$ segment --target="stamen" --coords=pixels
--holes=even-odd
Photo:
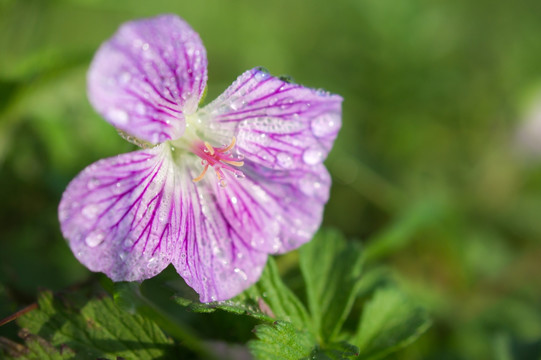
[[[226,187],[227,185],[227,184],[224,178],[224,175],[220,169],[221,168],[219,168],[215,170],[219,183],[221,187]]]
[[[192,182],[198,182],[203,179],[206,173],[209,166],[209,164],[207,163],[204,168],[200,175],[192,180],[194,181]]]
[[[224,153],[230,150],[235,146],[236,142],[236,139],[233,135],[231,143],[226,147],[221,149],[218,149],[218,151]]]
[[[236,138],[233,136],[231,143],[227,146],[217,148],[213,147],[210,143],[201,141],[195,142],[192,149],[193,153],[200,157],[202,159],[201,164],[205,166],[200,175],[192,181],[197,182],[203,179],[210,165],[214,168],[220,186],[223,187],[227,186],[226,177],[224,171],[224,169],[234,174],[235,178],[243,178],[244,174],[239,170],[237,170],[233,167],[242,167],[244,163],[242,155],[232,155],[231,151],[234,147],[236,143]]]
[[[244,162],[242,161],[238,161],[224,160],[220,160],[224,163],[225,163],[238,167],[240,167],[244,165]]]
[[[208,150],[211,156],[215,154],[215,150],[214,149],[208,142],[204,142],[204,144]]]

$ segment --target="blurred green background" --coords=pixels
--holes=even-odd
[[[39,288],[58,290],[84,282],[90,275],[74,258],[59,232],[56,208],[66,184],[81,170],[94,161],[134,149],[92,110],[86,98],[85,74],[94,51],[126,20],[170,12],[184,17],[201,36],[209,56],[208,101],[214,99],[243,71],[256,66],[266,66],[274,75],[288,74],[305,86],[320,87],[343,96],[343,127],[327,163],[334,180],[331,197],[325,213],[325,223],[364,243],[369,267],[387,266],[404,289],[429,309],[434,322],[431,329],[410,347],[392,357],[399,359],[541,359],[541,96],[541,2],[534,0],[497,1],[479,0],[286,0],[264,1],[236,0],[164,0],[142,1],[118,0],[0,0],[0,319],[34,300]],[[14,335],[16,327],[11,325],[0,328],[0,335]]]

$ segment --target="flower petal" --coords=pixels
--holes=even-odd
[[[205,49],[198,35],[186,22],[174,15],[163,15],[158,17],[128,22],[121,26],[111,39],[104,43],[95,55],[88,74],[88,90],[90,102],[105,119],[113,125],[128,134],[155,144],[180,137],[185,130],[184,114],[194,113],[207,81],[207,62]]]
[[[59,206],[59,217],[62,231],[76,257],[91,270],[105,272],[113,281],[131,281],[149,278],[161,272],[169,263],[178,246],[173,236],[179,225],[179,219],[173,215],[176,210],[174,206],[173,189],[175,182],[173,162],[167,160],[163,145],[150,149],[121,155],[96,162],[85,169],[71,182],[64,193]]]
[[[341,126],[341,97],[319,90],[310,89],[272,76],[257,67],[244,73],[218,98],[200,111],[199,118],[210,130],[206,135],[218,142],[227,143],[233,135],[237,137],[237,151],[255,163],[274,169],[291,169],[319,164],[325,159]]]
[[[163,270],[169,263],[173,263],[186,282],[200,294],[200,300],[206,302],[231,298],[258,280],[268,254],[256,250],[245,244],[217,206],[215,193],[207,186],[199,186],[192,181],[199,171],[193,164],[199,161],[194,155],[175,153],[164,144],[151,149],[138,151],[99,161],[89,166],[70,183],[62,198],[59,208],[59,215],[62,231],[76,257],[91,270],[103,272],[115,281],[130,281],[148,279]]]
[[[197,157],[189,161],[181,161],[182,171],[190,181],[181,181],[179,185],[181,193],[190,197],[182,212],[183,216],[181,221],[187,227],[178,256],[172,260],[174,266],[188,284],[200,294],[200,301],[205,302],[226,300],[240,293],[258,280],[266,262],[267,253],[254,248],[245,242],[243,229],[239,229],[237,223],[230,223],[227,215],[219,202],[221,188],[214,179],[208,176],[198,183],[191,181],[200,173],[200,161]]]
[[[270,253],[283,253],[296,248],[310,240],[321,224],[324,206],[328,200],[331,181],[328,173],[323,164],[314,165],[308,169],[300,169],[289,171],[278,171],[248,162],[242,168],[247,177],[239,180],[227,172],[227,186],[223,188],[216,186],[217,203],[229,226],[233,228],[243,243],[255,250]]]

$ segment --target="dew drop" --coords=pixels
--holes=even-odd
[[[160,264],[160,261],[158,260],[162,260],[162,258],[158,256],[154,256],[148,260],[147,267],[148,269],[153,270],[157,268]]]
[[[100,180],[94,177],[90,179],[87,184],[87,188],[90,190],[94,189],[98,186],[100,185]]]
[[[63,209],[59,211],[59,218],[60,222],[62,222],[66,220],[68,216],[69,212]]]
[[[124,85],[128,83],[131,79],[131,74],[128,72],[124,72],[120,75],[119,80],[119,82]]]
[[[321,189],[322,185],[318,180],[318,179],[310,177],[306,177],[301,179],[299,184],[300,186],[301,191],[305,194],[309,196],[313,196],[315,194]]]
[[[242,280],[246,281],[248,278],[245,272],[239,268],[235,268],[234,271],[234,272],[242,278]]]
[[[291,84],[295,84],[295,82],[294,78],[290,75],[282,75],[278,78],[281,80],[287,83]]]
[[[94,204],[91,204],[84,207],[81,212],[83,216],[90,220],[96,218],[96,217],[98,213],[98,206]]]
[[[320,96],[325,97],[323,96],[328,96],[331,94],[323,89],[317,89],[316,92],[317,95]]]
[[[117,194],[121,192],[122,189],[121,188],[122,185],[121,182],[117,182],[113,188],[113,193]]]
[[[293,165],[293,160],[291,156],[289,154],[285,153],[279,153],[276,157],[278,164],[282,167],[288,169],[292,167]]]
[[[202,205],[201,208],[201,213],[204,215],[208,214],[209,210],[208,206],[206,205]]]
[[[255,75],[255,79],[258,81],[263,81],[269,78],[270,76],[270,74],[268,70],[262,67],[258,67],[260,68],[257,68],[257,71]]]
[[[145,51],[147,51],[149,48],[150,47],[148,43],[144,43],[142,46],[142,50]]]
[[[237,99],[232,100],[229,105],[231,109],[235,111],[241,109],[246,103],[246,101],[237,98]]]
[[[232,204],[237,204],[238,200],[236,197],[231,197],[231,199],[230,199]]]
[[[238,171],[238,170],[234,172],[234,174],[235,178],[240,179],[244,179],[246,177],[244,173],[242,171]]]
[[[86,245],[90,247],[95,247],[102,243],[105,238],[105,234],[100,230],[95,230],[90,233],[86,236],[85,241]]]
[[[314,165],[318,164],[322,162],[324,156],[322,150],[317,147],[311,147],[306,150],[303,154],[303,160],[306,164],[310,165]]]
[[[111,121],[115,122],[117,126],[118,125],[125,125],[128,121],[128,115],[124,110],[118,109],[111,109],[107,114]]]
[[[338,120],[335,116],[323,115],[312,120],[311,125],[311,129],[313,133],[316,137],[322,137],[334,134],[339,130],[340,124]]]

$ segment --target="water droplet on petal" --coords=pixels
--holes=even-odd
[[[263,81],[267,79],[271,76],[269,72],[266,68],[262,67],[258,67],[255,75],[255,79],[258,81]]]
[[[86,245],[90,247],[95,247],[99,245],[103,242],[105,238],[105,234],[100,230],[95,230],[91,232],[86,236],[85,241]]]
[[[246,281],[248,278],[245,272],[239,268],[235,268],[234,270],[235,274],[239,275],[240,276],[242,280]]]
[[[59,211],[59,218],[60,222],[62,222],[66,220],[68,216],[69,212],[63,209]]]
[[[204,215],[208,214],[209,210],[208,206],[206,205],[202,205],[201,208],[201,213]]]
[[[107,115],[110,119],[112,121],[116,123],[116,125],[125,125],[128,121],[128,115],[124,110],[118,109],[110,109],[112,110],[108,111]]]
[[[311,147],[306,150],[303,154],[303,160],[306,164],[311,165],[315,165],[321,163],[323,160],[324,155],[322,150],[318,147]]]
[[[244,173],[242,171],[238,171],[238,170],[234,172],[234,174],[235,178],[240,179],[244,179],[246,177]]]
[[[279,153],[276,157],[278,164],[282,167],[287,169],[291,168],[294,164],[292,157],[287,153]]]
[[[316,92],[317,95],[320,96],[328,96],[331,94],[323,89],[317,89]]]
[[[100,185],[100,180],[97,178],[94,177],[90,179],[87,184],[87,188],[90,190],[94,189],[98,186]]]
[[[83,216],[90,220],[96,218],[96,217],[98,213],[98,206],[94,204],[91,204],[84,207],[81,212]]]
[[[311,129],[313,133],[316,137],[322,137],[334,134],[338,132],[340,125],[339,121],[338,121],[337,117],[328,115],[323,115],[312,120],[311,125]]]
[[[124,85],[128,83],[129,82],[131,78],[131,74],[128,72],[124,72],[120,75],[119,79],[119,83]]]
[[[301,179],[299,183],[300,188],[303,193],[309,196],[312,196],[319,192],[322,187],[322,185],[317,178],[309,176]]]
[[[237,204],[238,200],[236,197],[231,197],[231,199],[230,199],[232,204]]]
[[[278,77],[280,78],[279,79],[287,83],[294,84],[295,84],[295,82],[292,76],[288,75],[282,75]]]

